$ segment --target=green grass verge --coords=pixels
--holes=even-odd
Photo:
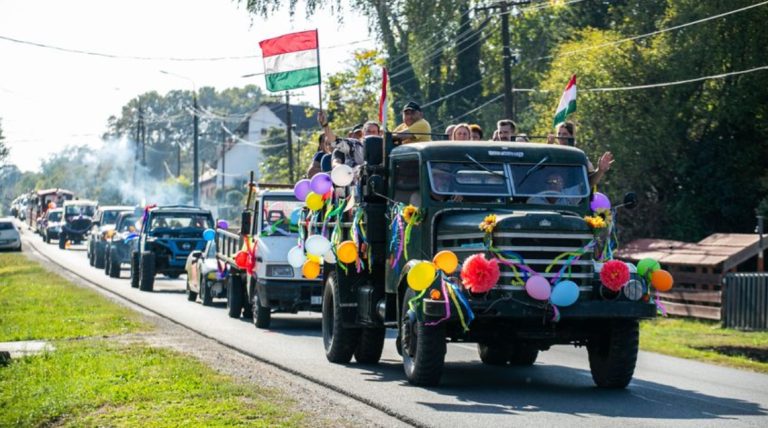
[[[0,253],[0,335],[0,342],[40,339],[55,339],[122,334],[150,329],[150,326],[140,321],[140,317],[135,312],[111,302],[92,290],[76,286],[60,276],[49,272],[37,263],[20,254]]]
[[[57,342],[55,351],[16,360],[0,371],[0,426],[39,426],[43,425],[84,426],[286,426],[300,426],[303,416],[290,410],[290,402],[270,391],[236,384],[193,359],[179,355],[171,351],[138,345],[125,345],[101,339]]]
[[[746,332],[730,329],[722,328],[719,323],[675,318],[659,318],[641,323],[640,347],[644,350],[680,357],[768,373],[768,332]]]

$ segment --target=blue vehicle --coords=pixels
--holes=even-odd
[[[109,230],[105,233],[106,241],[104,250],[104,270],[105,274],[113,278],[119,278],[122,266],[124,264],[130,263],[130,258],[132,247],[132,240],[138,238],[136,224],[139,218],[133,212],[127,211],[123,211],[118,214],[114,229]]]
[[[203,238],[203,231],[214,228],[214,224],[211,212],[197,207],[187,206],[163,206],[145,209],[137,239],[133,240],[132,250],[130,258],[131,270],[131,286],[144,291],[152,291],[156,274],[160,273],[172,278],[176,278],[185,272],[185,263],[191,251],[201,251],[205,248],[206,242]]]

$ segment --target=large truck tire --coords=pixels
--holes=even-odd
[[[229,283],[227,289],[227,305],[229,318],[240,318],[243,308],[244,284],[241,275],[234,273],[229,276]]]
[[[58,245],[59,249],[64,249],[66,248],[66,244],[67,238],[66,240],[66,235],[62,234],[59,235]]]
[[[513,366],[523,367],[526,366],[532,366],[535,362],[538,356],[539,350],[533,347],[524,345],[514,345],[510,351],[509,356],[509,363]]]
[[[500,366],[506,365],[509,359],[509,352],[507,346],[501,345],[478,343],[477,347],[479,356],[482,362],[487,365]]]
[[[374,328],[365,328],[361,330],[359,343],[354,353],[355,360],[359,363],[364,364],[377,364],[380,360],[383,349],[385,339],[386,331],[384,327],[378,327]]]
[[[104,274],[108,276],[110,276],[110,272],[111,266],[109,258],[109,254],[105,252],[105,258],[103,266]]]
[[[322,306],[322,333],[324,346],[327,360],[333,363],[344,364],[349,363],[358,345],[360,338],[360,329],[345,327],[343,324],[342,313],[336,277],[336,272],[333,271],[328,274],[325,285]]]
[[[254,292],[254,295],[252,307],[252,311],[254,324],[256,328],[263,329],[268,329],[271,323],[271,308],[262,306],[259,298],[258,293]]]
[[[132,288],[139,288],[139,268],[140,260],[139,253],[131,251],[130,260],[130,284]]]
[[[203,278],[200,278],[200,285],[199,289],[200,293],[200,299],[203,306],[212,306],[213,302],[213,298],[211,292],[211,285],[208,281]]]
[[[105,268],[105,263],[106,265],[105,259],[106,253],[103,249],[100,252],[98,244],[97,246],[96,244],[92,250],[93,251],[94,265],[97,269],[101,269]]]
[[[109,270],[108,275],[112,278],[120,278],[121,270],[121,264],[119,255],[117,253],[116,249],[112,248],[114,249],[110,249],[109,256],[108,255]]]
[[[155,278],[155,254],[149,251],[145,251],[141,253],[139,268],[140,273],[139,278],[139,289],[142,291],[152,292]]]
[[[90,245],[88,248],[88,251],[87,256],[89,261],[89,265],[93,267],[95,262],[95,260],[94,245]],[[45,236],[43,239],[44,239],[45,242]]]
[[[601,331],[588,341],[587,347],[591,372],[594,382],[598,387],[619,389],[624,388],[629,384],[633,376],[637,358],[639,342],[639,326],[637,320],[615,320],[605,331]]]
[[[188,276],[185,282],[186,282],[186,292],[187,300],[191,302],[195,302],[197,298],[198,294],[192,290],[190,286],[189,278]]]
[[[404,370],[409,383],[419,386],[435,386],[439,384],[444,366],[446,352],[447,348],[445,338],[446,338],[444,325],[428,326],[417,319],[416,315],[410,311],[407,302],[416,295],[409,287],[404,296],[400,331],[402,346]]]

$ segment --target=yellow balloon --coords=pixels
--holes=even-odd
[[[458,265],[458,259],[454,252],[447,250],[438,252],[433,259],[433,263],[437,268],[450,275],[457,269]]]
[[[356,244],[352,241],[344,241],[338,245],[336,254],[339,261],[343,263],[352,263],[356,261],[358,256],[357,251]]]
[[[315,255],[311,254],[306,254],[307,260],[320,264],[320,256]]]
[[[318,211],[323,207],[323,203],[322,196],[314,192],[310,192],[307,196],[305,202],[307,207],[313,211]]]
[[[422,261],[413,266],[409,271],[407,275],[407,282],[410,288],[416,291],[422,291],[429,287],[434,279],[436,272],[434,265],[430,262]]]
[[[320,273],[320,267],[319,263],[309,260],[307,260],[304,264],[302,268],[302,272],[303,276],[309,279],[314,279],[318,277]]]

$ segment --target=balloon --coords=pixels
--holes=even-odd
[[[323,206],[323,201],[321,195],[310,191],[306,197],[306,203],[307,207],[311,209],[312,211],[316,211],[320,210]]]
[[[345,264],[352,263],[356,261],[358,257],[357,248],[353,241],[344,241],[337,246],[336,253],[338,260]]]
[[[318,256],[320,256],[328,252],[331,248],[331,244],[328,239],[321,235],[313,235],[306,239],[305,248],[308,254],[312,254]]]
[[[434,279],[436,272],[434,265],[429,262],[421,261],[414,265],[409,271],[407,275],[407,282],[410,288],[416,291],[422,291],[429,287]]]
[[[308,195],[311,190],[310,184],[310,180],[306,179],[302,179],[297,182],[294,187],[294,194],[297,199],[301,201],[305,201]]]
[[[323,257],[324,262],[333,264],[337,262],[337,260],[336,255],[332,252],[334,251],[330,250],[324,254]]]
[[[307,254],[307,260],[313,262],[314,262],[319,264],[321,261],[321,257],[313,254]]]
[[[437,268],[450,275],[457,269],[458,265],[458,259],[456,255],[452,251],[444,250],[437,253],[433,258],[433,262]]]
[[[333,182],[336,186],[342,187],[347,186],[353,181],[354,177],[354,171],[351,167],[347,165],[342,164],[335,167],[331,172],[331,178]]]
[[[214,238],[215,240],[216,233],[213,229],[205,229],[202,235],[204,240],[207,241],[212,241]]]
[[[578,300],[580,291],[578,285],[572,281],[568,280],[557,282],[551,292],[550,300],[552,304],[563,307],[570,306]]]
[[[637,268],[637,273],[641,276],[645,277],[646,275],[661,269],[660,264],[655,260],[651,258],[644,258],[638,263]]]
[[[656,290],[663,292],[669,291],[672,287],[674,282],[672,275],[666,270],[659,269],[655,271],[651,274],[651,283]]]
[[[298,225],[302,208],[296,208],[291,212],[290,219],[290,225]]]
[[[590,202],[590,207],[593,212],[597,211],[599,209],[610,209],[611,205],[610,201],[605,194],[599,192],[595,192],[591,204]]]
[[[630,273],[630,274],[635,273],[639,272],[638,271],[637,267],[633,264],[628,262],[626,262],[627,267]]]
[[[242,269],[247,269],[247,268],[249,264],[249,260],[250,258],[248,252],[244,251],[240,251],[236,254],[235,259],[235,261],[237,266]]]
[[[303,264],[302,269],[302,275],[308,279],[314,279],[318,277],[320,273],[320,264],[316,262],[308,260]]]
[[[221,219],[217,221],[217,227],[221,229],[227,229],[229,228],[229,224],[227,220]]]
[[[290,265],[295,268],[299,268],[303,266],[304,262],[306,261],[306,257],[302,248],[295,246],[289,250],[287,256],[287,260]]]
[[[544,301],[548,300],[551,294],[551,288],[549,283],[543,276],[539,275],[533,275],[528,278],[525,285],[525,288],[529,296],[534,299]]]
[[[643,285],[640,280],[633,279],[628,282],[626,286],[622,290],[626,298],[630,300],[635,301],[639,300],[644,295]]]
[[[322,195],[326,193],[332,189],[332,184],[331,177],[326,173],[318,173],[311,178],[310,187],[313,192]]]

